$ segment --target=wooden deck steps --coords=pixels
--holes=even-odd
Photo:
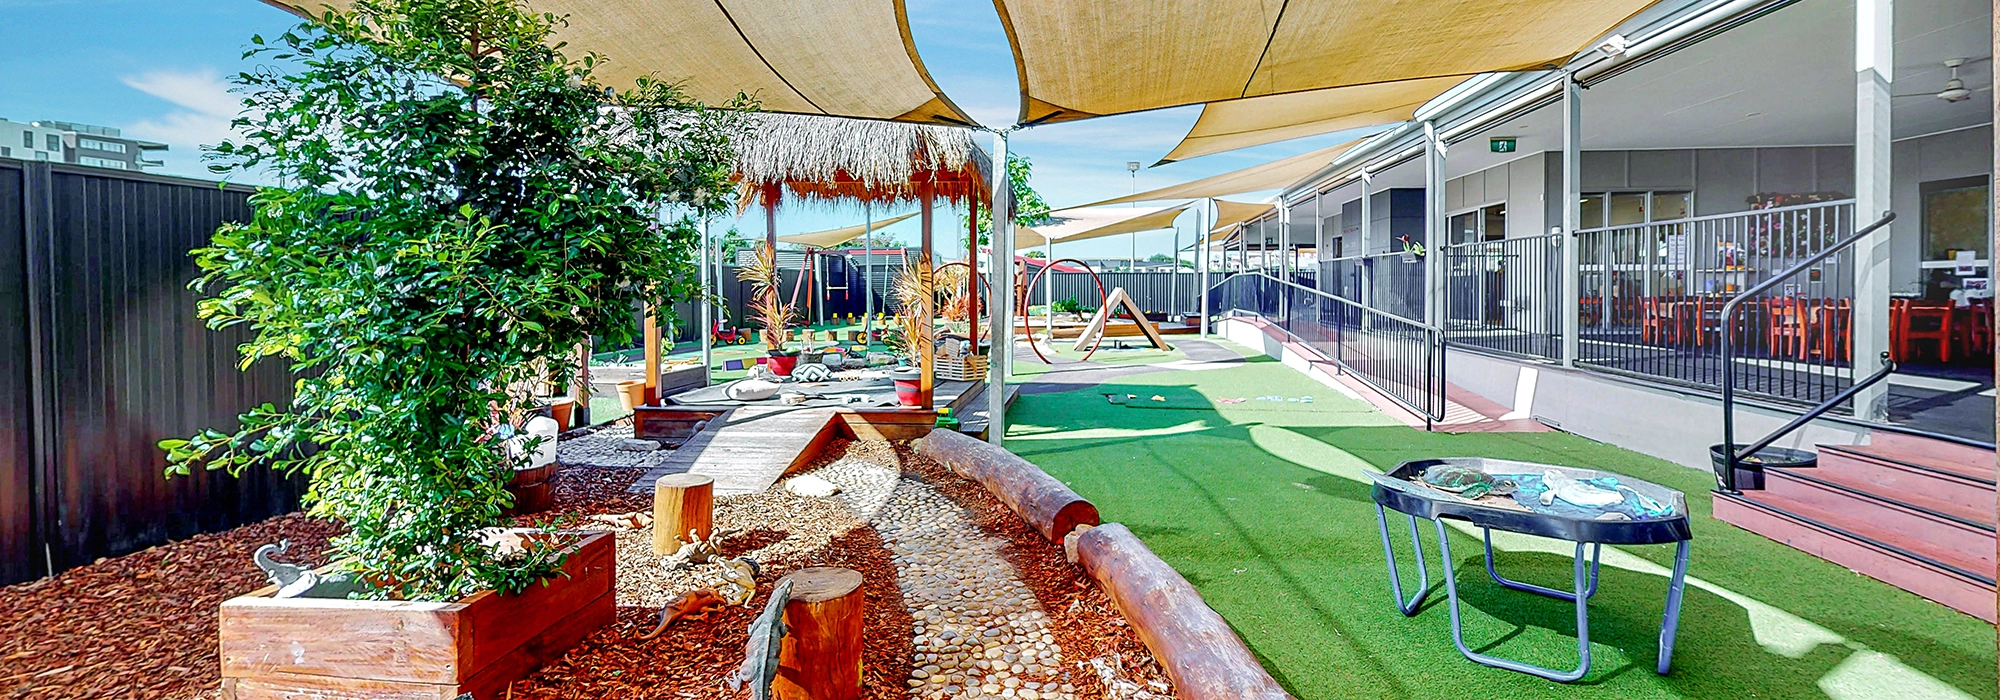
[[[679,473],[696,473],[713,478],[715,496],[765,491],[787,472],[808,461],[839,433],[836,410],[823,408],[738,407],[728,410],[681,446],[667,461],[646,473],[629,488],[632,493],[650,493],[658,477]]]
[[[1820,445],[1817,469],[1768,470],[1766,490],[1714,495],[1715,517],[1988,621],[1995,620],[1995,474],[1994,453],[1943,441],[1877,431],[1870,446]]]

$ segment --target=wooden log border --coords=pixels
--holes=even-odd
[[[978,439],[953,431],[938,430],[933,432],[917,444],[917,451],[945,465],[953,471],[980,484],[1045,538],[1058,544],[1078,525],[1096,525],[1101,522],[1097,509],[1063,483],[1017,455]]]
[[[950,431],[936,431],[917,443],[916,450],[978,483],[1045,537],[1059,544],[1076,529],[1074,561],[1103,589],[1176,685],[1176,696],[1185,700],[1291,700],[1291,696],[1268,673],[1224,619],[1207,605],[1197,590],[1120,523],[1100,524],[1096,508],[1032,463],[981,440]]]

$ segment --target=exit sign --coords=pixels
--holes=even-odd
[[[1515,152],[1517,147],[1517,142],[1515,138],[1511,137],[1495,137],[1489,139],[1489,151],[1496,153],[1506,153]]]

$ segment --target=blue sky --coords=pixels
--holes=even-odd
[[[119,127],[127,136],[170,143],[165,172],[212,179],[200,159],[200,146],[225,138],[236,107],[226,79],[249,66],[239,56],[251,34],[281,32],[297,19],[256,0],[0,0],[0,107],[0,117],[21,121],[52,119]],[[1010,145],[1035,163],[1035,186],[1054,207],[1070,206],[1128,193],[1134,185],[1125,162],[1154,163],[1180,139],[1198,116],[1198,107],[1176,109],[1046,126],[1015,133]],[[1008,125],[1017,113],[1019,90],[1010,49],[991,2],[975,0],[909,0],[908,7],[918,51],[943,90],[984,125]],[[1336,134],[1210,156],[1138,172],[1137,187],[1150,189],[1236,169],[1318,148],[1353,136]],[[780,232],[791,233],[862,223],[859,208],[780,212]],[[1131,240],[1124,236],[1060,245],[1060,256],[1124,256]],[[1175,234],[1165,230],[1138,235],[1139,255],[1168,252]],[[939,222],[938,241],[964,240],[961,214]],[[753,212],[737,223],[745,232],[762,232],[761,214]],[[915,219],[891,227],[905,241],[915,241]],[[1182,243],[1193,241],[1192,216],[1180,220]],[[904,212],[877,212],[879,218]]]

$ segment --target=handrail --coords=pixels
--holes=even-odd
[[[1723,364],[1722,373],[1723,450],[1725,457],[1720,483],[1724,491],[1736,494],[1735,476],[1738,463],[1753,452],[1739,454],[1735,448],[1733,415],[1735,376],[1733,338],[1734,314],[1740,304],[1841,251],[1892,222],[1897,217],[1893,211],[1885,211],[1880,219],[1778,274],[1772,276],[1738,294],[1725,303],[1720,312],[1720,358]],[[1828,411],[1860,390],[1886,377],[1894,368],[1894,362],[1888,362],[1883,369],[1863,382],[1859,382],[1837,395],[1758,443],[1755,449],[1761,449],[1815,417]]]
[[[1439,327],[1428,324],[1374,308],[1315,289],[1258,272],[1245,271],[1231,276],[1247,275],[1261,277],[1277,283],[1293,287],[1306,292],[1384,317],[1434,332],[1442,332]]]
[[[1445,386],[1446,336],[1440,328],[1377,309],[1312,288],[1256,271],[1244,271],[1229,275],[1210,289],[1211,299],[1224,298],[1219,292],[1222,287],[1239,278],[1282,285],[1313,295],[1314,299],[1328,300],[1378,319],[1380,325],[1398,324],[1411,327],[1408,334],[1423,337],[1422,379],[1422,405],[1377,381],[1368,372],[1349,363],[1338,350],[1327,357],[1360,382],[1425,419],[1427,429],[1435,422],[1443,419],[1447,403]],[[1240,309],[1275,322],[1278,328],[1294,339],[1305,340],[1293,332],[1286,305],[1281,305],[1278,318],[1272,319],[1264,316],[1262,310]]]
[[[1756,209],[1729,213],[1705,215],[1675,219],[1598,227],[1578,230],[1577,235],[1653,226],[1664,226],[1750,216],[1764,216],[1774,214],[1782,214],[1811,209],[1832,207],[1853,204],[1856,200],[1851,198],[1763,209]]]

